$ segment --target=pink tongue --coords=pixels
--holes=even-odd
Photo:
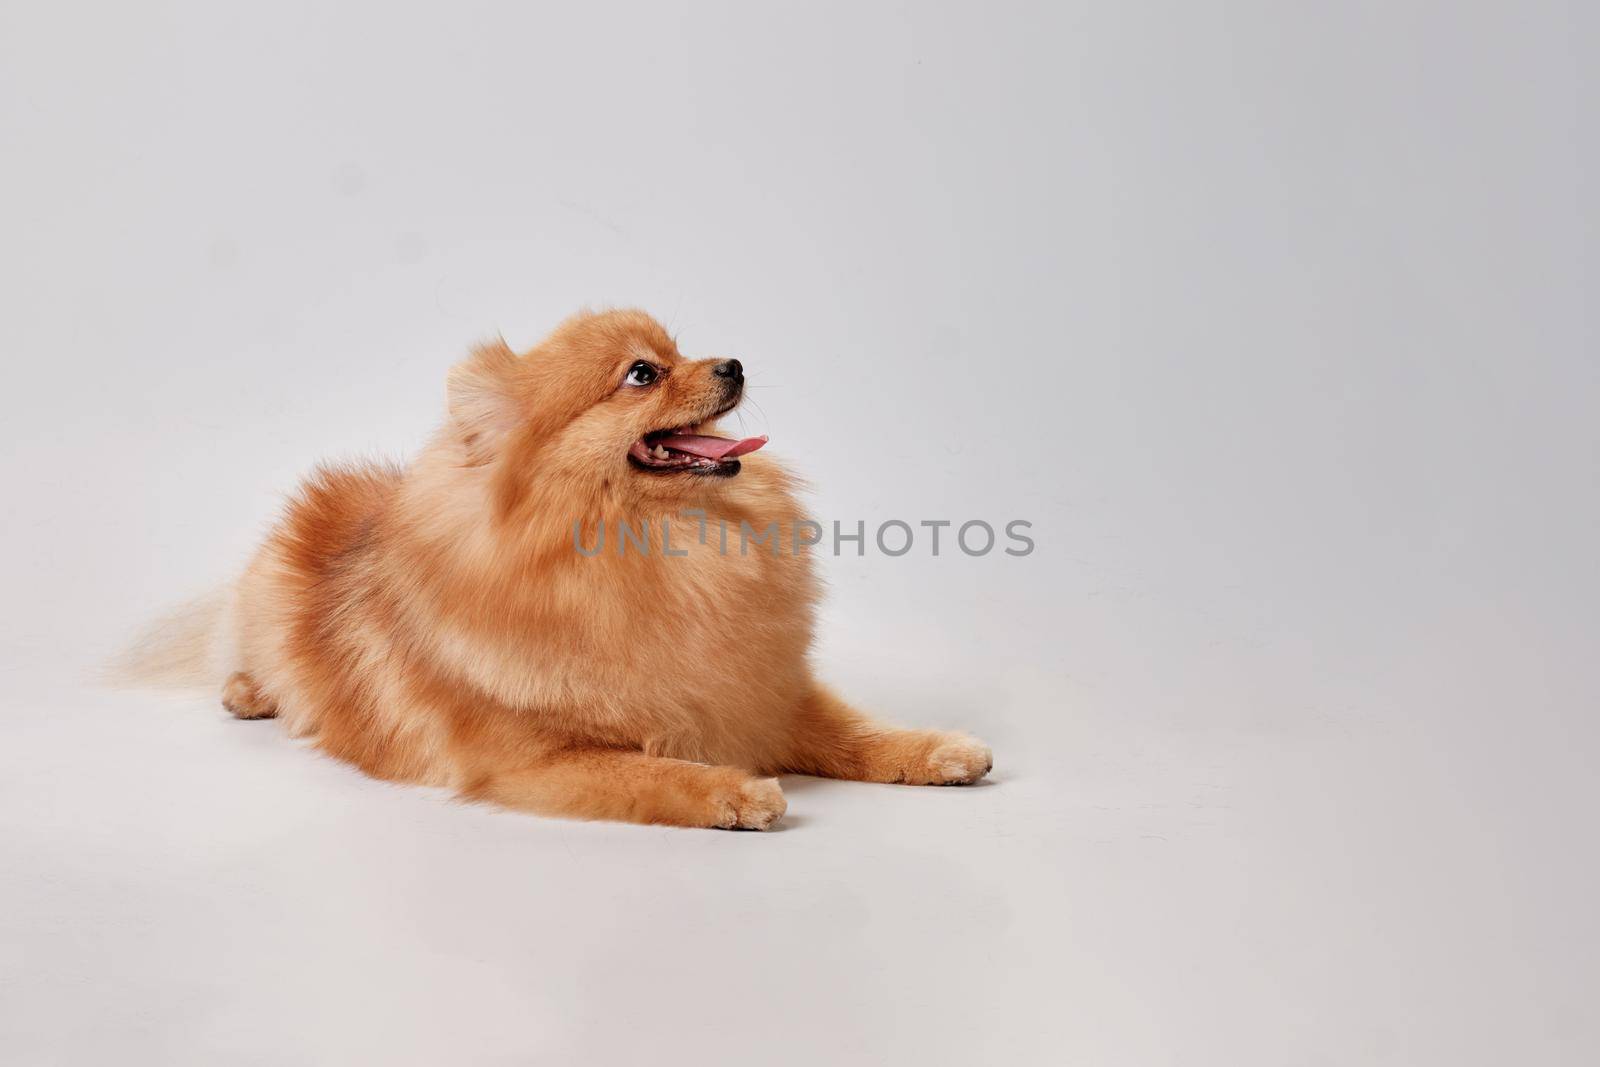
[[[736,441],[720,437],[703,435],[670,435],[665,437],[652,439],[649,443],[663,446],[668,449],[718,461],[735,458],[757,450],[766,444],[769,439],[765,436],[747,438]]]

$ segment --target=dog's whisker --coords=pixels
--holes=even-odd
[[[747,397],[748,402],[755,407],[762,417],[762,421],[766,424],[770,426],[770,418],[758,402],[752,397]],[[743,425],[741,411],[741,426]]]

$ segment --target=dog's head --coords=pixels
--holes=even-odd
[[[449,381],[450,434],[469,466],[493,466],[502,507],[511,507],[527,488],[542,481],[601,485],[628,500],[680,501],[708,479],[730,479],[741,472],[740,457],[765,445],[765,437],[736,440],[715,435],[712,421],[737,407],[744,391],[743,367],[734,359],[685,359],[661,325],[640,310],[575,315],[530,352],[519,356],[501,342],[480,347],[471,358],[453,369]]]

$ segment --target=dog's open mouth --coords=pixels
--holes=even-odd
[[[630,461],[642,469],[661,472],[681,472],[727,476],[737,474],[740,468],[739,457],[761,448],[769,441],[765,435],[737,440],[716,436],[691,433],[686,427],[652,432],[635,441],[629,451]]]

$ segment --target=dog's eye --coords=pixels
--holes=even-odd
[[[658,370],[648,362],[640,361],[632,365],[625,378],[625,384],[632,386],[647,386],[654,382],[658,376]]]

